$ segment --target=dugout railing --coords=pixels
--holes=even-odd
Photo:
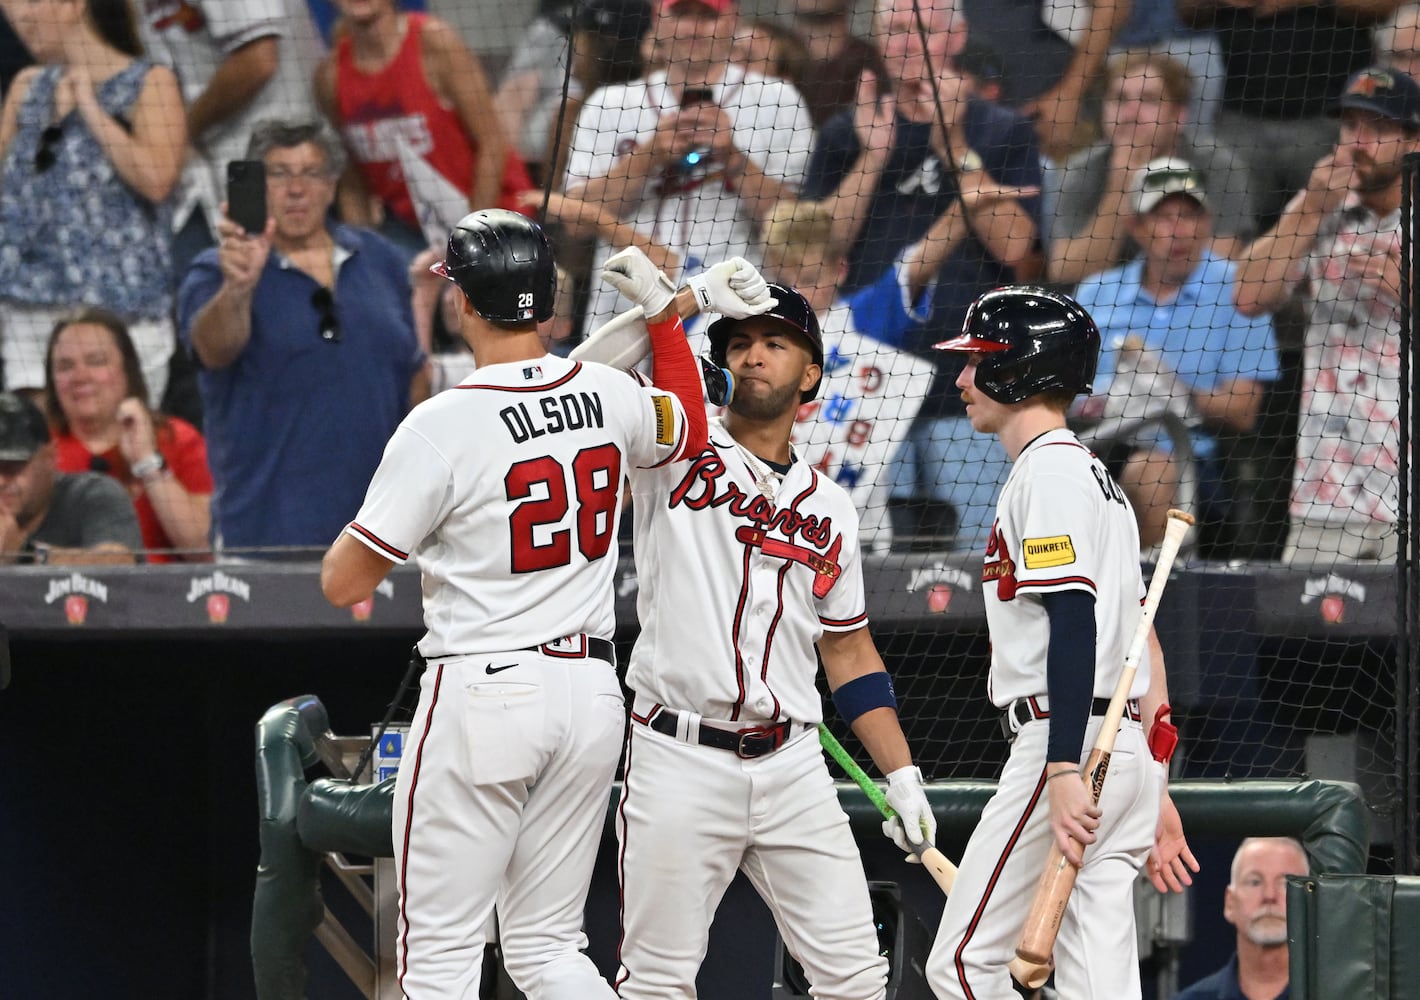
[[[369,738],[334,736],[321,700],[308,694],[273,705],[256,726],[256,750],[261,849],[252,914],[252,957],[259,1000],[302,1000],[306,983],[306,946],[317,939],[368,999],[376,1000],[389,968],[380,968],[375,940],[359,944],[361,931],[347,928],[325,903],[320,872],[326,864],[371,918],[377,904],[371,877],[375,860],[393,856],[391,817],[394,778],[363,785],[348,778],[348,768]],[[1173,795],[1188,830],[1220,836],[1286,835],[1303,841],[1316,874],[1360,873],[1366,871],[1369,842],[1367,809],[1358,789],[1350,783],[1314,780],[1184,781],[1173,783]],[[995,786],[983,781],[932,782],[927,790],[939,822],[939,840],[945,842],[967,836]],[[856,785],[840,781],[838,794],[859,839],[880,837],[881,816]],[[618,793],[615,789],[608,805],[608,832]],[[314,776],[320,767],[341,777]],[[921,873],[904,869],[903,880]]]

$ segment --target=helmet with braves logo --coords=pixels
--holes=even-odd
[[[1099,331],[1089,314],[1069,296],[1036,286],[1006,286],[980,295],[968,310],[961,335],[935,345],[936,350],[981,353],[976,370],[976,387],[998,403],[1014,404],[1051,390],[1064,390],[1078,394],[1089,394],[1096,371],[1101,342]]]
[[[477,314],[490,323],[519,324],[550,319],[553,315],[557,278],[553,250],[542,228],[528,217],[505,209],[486,209],[465,215],[450,233],[445,260],[434,265],[432,270],[457,284]]]
[[[822,337],[818,320],[812,308],[802,294],[784,285],[768,283],[769,292],[777,301],[775,306],[759,316],[780,321],[802,337],[810,347],[813,362],[822,370],[825,360]],[[731,334],[737,325],[746,321],[724,317],[709,325],[707,333],[710,345],[710,359],[716,366],[725,367],[727,347]],[[811,402],[817,395],[823,379],[822,375],[813,386],[801,393],[801,404]]]

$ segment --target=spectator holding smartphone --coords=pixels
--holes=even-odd
[[[174,73],[143,59],[132,16],[125,0],[87,0],[80,2],[6,5],[7,16],[39,64],[20,73],[7,94],[0,123],[0,342],[5,387],[38,396],[44,386],[45,343],[57,319],[80,305],[102,306],[121,314],[129,323],[147,384],[156,397],[163,392],[175,339],[171,317],[169,246],[170,196],[179,177],[185,145],[184,112]]]
[[[737,18],[733,0],[669,0],[661,6],[652,34],[664,49],[665,67],[633,82],[605,87],[588,97],[579,118],[568,157],[566,192],[576,200],[605,206],[617,219],[630,223],[670,249],[682,262],[681,273],[670,275],[677,283],[704,270],[706,262],[738,256],[757,261],[756,232],[777,200],[797,193],[814,136],[810,116],[798,92],[785,81],[763,77],[729,61]],[[617,312],[616,291],[600,284],[591,290],[585,329],[597,329]],[[616,248],[602,240],[591,268],[595,274]]]
[[[264,162],[270,218],[263,232],[252,233],[225,217],[220,226],[220,245],[198,256],[179,293],[179,332],[197,360],[214,481],[213,540],[218,548],[326,547],[356,512],[388,438],[410,407],[427,393],[426,361],[416,339],[410,309],[411,295],[404,256],[379,234],[329,222],[328,216],[345,156],[336,137],[317,121],[272,121],[255,127],[247,157]]]

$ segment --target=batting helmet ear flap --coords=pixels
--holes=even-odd
[[[728,369],[708,358],[703,356],[699,358],[701,365],[706,398],[713,405],[724,407],[729,405],[733,398],[735,386],[734,376]]]

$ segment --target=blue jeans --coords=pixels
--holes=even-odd
[[[952,548],[959,551],[972,551],[984,546],[994,522],[996,500],[1010,470],[1011,463],[996,437],[975,431],[966,416],[918,419],[893,459],[890,472],[893,499],[929,499],[950,504],[957,515],[957,534]]]

